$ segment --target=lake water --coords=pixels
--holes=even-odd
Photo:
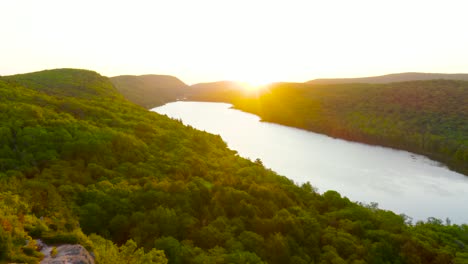
[[[444,220],[448,217],[454,223],[468,223],[468,177],[452,171],[425,157],[404,151],[346,141],[303,130],[260,121],[258,116],[232,109],[230,104],[197,102],[174,102],[151,110],[183,121],[183,123],[214,134],[219,134],[231,149],[235,150],[242,156],[254,160],[259,157],[264,165],[298,183],[303,183],[308,181],[322,193],[328,190],[335,190],[352,200],[366,203],[377,202],[380,208],[406,214],[416,220],[425,220],[429,217],[435,217]]]

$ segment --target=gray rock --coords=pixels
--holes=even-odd
[[[58,253],[54,258],[50,254],[52,247],[48,247],[48,251],[42,253],[45,253],[45,258],[39,263],[44,264],[95,264],[94,259],[86,249],[80,245],[61,245],[56,247]]]

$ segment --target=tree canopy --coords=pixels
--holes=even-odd
[[[62,69],[0,78],[0,261],[36,263],[42,258],[33,241],[39,238],[49,244],[78,243],[95,253],[97,263],[371,263],[468,263],[468,226],[445,223],[436,219],[411,224],[406,217],[368,205],[356,204],[333,190],[319,195],[309,182],[299,186],[263,166],[261,162],[244,159],[228,148],[220,137],[185,126],[180,122],[146,110],[125,100],[105,77],[93,72],[82,70]]]

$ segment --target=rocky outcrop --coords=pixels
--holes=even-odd
[[[91,255],[83,246],[79,245],[61,245],[56,247],[57,253],[55,257],[51,257],[51,252],[53,247],[47,246],[43,247],[41,251],[46,257],[39,263],[44,264],[95,264],[94,259]]]

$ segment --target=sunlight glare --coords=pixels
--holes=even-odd
[[[242,85],[245,90],[250,91],[255,91],[260,90],[265,87],[272,83],[276,82],[278,81],[274,79],[276,75],[275,68],[266,66],[262,67],[257,67],[250,65],[245,67],[242,72],[238,70],[236,73],[229,76],[228,79],[239,81]]]
[[[253,91],[258,90],[266,86],[271,83],[273,82],[269,81],[257,79],[258,80],[250,80],[243,82],[242,83],[245,89],[249,91]]]

